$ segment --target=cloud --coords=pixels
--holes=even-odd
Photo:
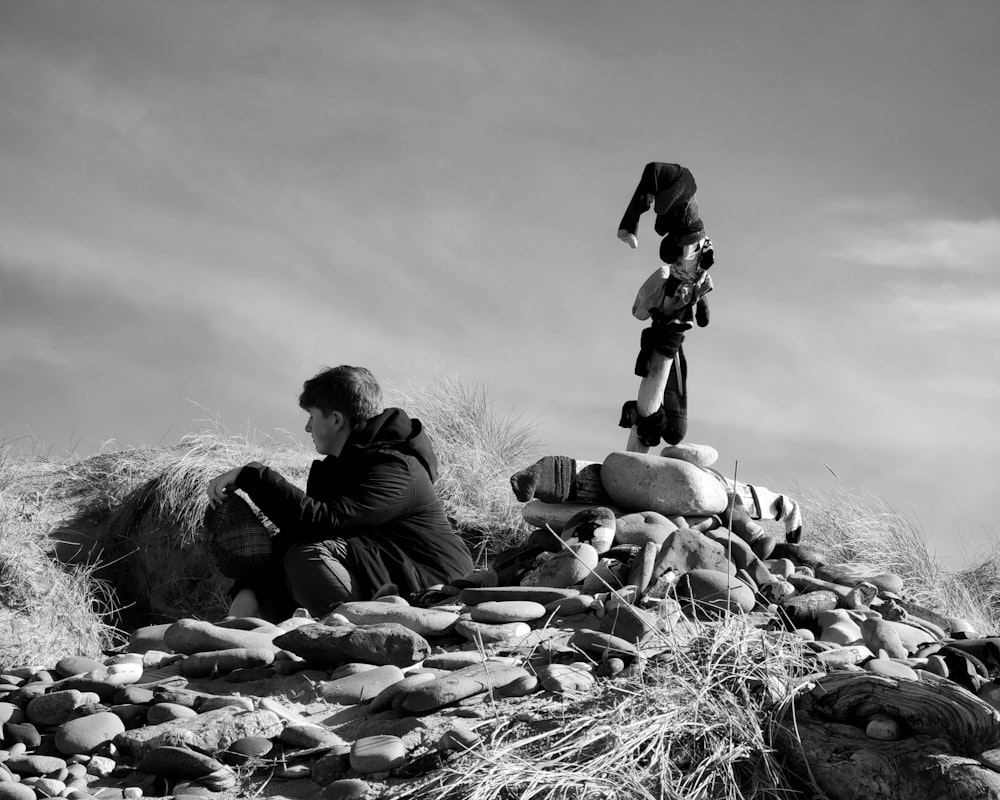
[[[889,313],[897,321],[905,324],[912,329],[933,333],[960,330],[995,341],[1000,337],[998,326],[1000,303],[1000,286],[972,286],[967,288],[951,286],[937,287],[897,285],[892,292],[880,298],[867,298],[863,301],[864,307],[872,313],[884,314]],[[984,344],[980,337],[979,347]]]
[[[994,271],[1000,259],[1000,218],[962,219],[922,213],[917,199],[903,196],[892,196],[885,198],[841,198],[828,205],[825,212],[834,216],[834,236],[843,243],[830,249],[826,255],[858,265],[914,270],[947,271]]]

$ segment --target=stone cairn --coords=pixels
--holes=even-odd
[[[0,675],[0,800],[211,796],[238,786],[241,776],[266,768],[291,797],[325,800],[379,797],[388,781],[421,775],[481,745],[491,703],[543,693],[572,696],[602,680],[639,675],[647,659],[668,648],[675,632],[693,620],[752,614],[773,637],[800,637],[816,669],[800,683],[772,737],[791,770],[835,799],[1000,800],[1000,638],[979,637],[960,619],[945,617],[906,599],[902,580],[861,563],[827,563],[819,551],[796,542],[779,542],[749,516],[738,492],[710,470],[718,455],[711,447],[685,444],[666,448],[660,456],[615,452],[598,465],[550,456],[510,478],[526,522],[535,528],[522,545],[498,554],[491,565],[450,586],[435,587],[412,604],[388,588],[372,601],[346,602],[318,621],[302,611],[278,624],[252,618],[229,618],[216,623],[190,619],[135,630],[125,652],[102,660],[68,656],[54,665],[22,667]]]

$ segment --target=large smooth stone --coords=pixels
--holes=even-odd
[[[486,602],[497,601],[510,601],[519,600],[535,602],[544,605],[555,601],[579,596],[579,589],[567,588],[512,586],[497,586],[495,587],[471,587],[462,589],[460,599],[462,603],[471,606]]]
[[[340,604],[334,611],[357,625],[370,625],[390,623],[400,624],[423,636],[445,635],[458,620],[458,613],[438,609],[396,605],[379,601],[352,601]]]
[[[677,585],[677,596],[680,601],[693,608],[696,616],[703,619],[716,617],[720,613],[747,613],[753,609],[756,603],[753,591],[743,583],[725,572],[707,569],[696,569],[681,575]]]
[[[665,515],[711,515],[723,512],[727,507],[727,494],[721,481],[712,474],[686,461],[632,452],[613,452],[605,458],[601,471],[601,478],[605,489],[613,501],[624,509],[634,511],[654,510]]]
[[[823,564],[817,568],[816,574],[819,578],[851,587],[864,582],[873,584],[881,591],[892,592],[898,594],[902,592],[903,582],[899,576],[889,573],[878,571],[873,565],[862,562],[850,562],[837,564]]]
[[[628,565],[613,559],[601,559],[597,565],[584,579],[581,585],[581,592],[591,595],[621,588],[625,585],[628,572]]]
[[[51,692],[34,698],[28,702],[26,710],[27,718],[32,724],[44,727],[59,725],[69,719],[75,709],[84,704],[83,694],[75,689],[66,689]]]
[[[718,453],[716,449],[710,446],[691,443],[681,443],[679,444],[665,446],[660,452],[661,457],[680,459],[701,467],[710,467],[718,461]]]
[[[12,772],[22,776],[42,776],[57,772],[67,766],[66,761],[60,757],[28,754],[29,755],[12,756],[3,762],[5,767]]]
[[[638,647],[633,643],[607,632],[587,628],[583,628],[574,632],[568,642],[569,646],[577,649],[599,660],[603,660],[611,657],[634,658],[640,655]]]
[[[858,622],[844,609],[834,609],[820,612],[818,616],[818,623],[820,630],[819,640],[842,646],[850,645],[862,642],[863,638]]]
[[[584,662],[574,662],[569,664],[552,663],[542,666],[538,672],[538,678],[544,690],[557,694],[573,694],[590,689],[596,682],[590,665]]]
[[[94,659],[82,656],[68,656],[59,660],[56,664],[54,669],[59,677],[64,678],[97,670],[99,670],[104,666],[101,662]]]
[[[24,721],[24,711],[18,706],[12,703],[4,702],[0,702],[0,725],[8,723],[19,723]]]
[[[653,542],[658,546],[663,544],[672,532],[679,528],[672,520],[657,512],[645,511],[643,512],[631,512],[617,518],[616,523],[615,544],[624,545],[644,546],[647,542]]]
[[[369,774],[388,771],[405,763],[406,757],[406,747],[402,739],[396,736],[386,735],[375,735],[361,738],[355,741],[350,752],[350,764],[352,769],[361,774]]]
[[[706,532],[704,535],[719,543],[737,569],[746,571],[757,585],[773,582],[775,578],[757,555],[750,544],[739,537],[730,533],[725,527]]]
[[[883,619],[875,618],[868,618],[861,622],[860,627],[864,643],[874,654],[878,654],[881,649],[891,658],[905,658],[908,654],[907,648],[902,644],[899,634],[891,623]]]
[[[165,745],[153,749],[143,755],[138,764],[138,769],[143,772],[175,779],[186,779],[203,781],[207,787],[219,790],[232,787],[236,782],[235,775],[231,769],[216,759],[203,753],[181,746]]]
[[[418,714],[430,712],[455,702],[495,689],[499,689],[517,679],[521,679],[530,674],[522,667],[495,661],[489,661],[457,670],[423,685],[417,686],[401,695],[401,708],[405,711]]]
[[[561,588],[567,588],[579,583],[597,566],[599,558],[597,551],[591,546],[586,544],[579,544],[552,556],[528,572],[520,581],[521,586],[539,586]]]
[[[654,580],[670,570],[679,574],[695,569],[707,569],[725,572],[731,568],[723,546],[706,535],[690,529],[678,529],[671,534],[661,547],[652,572]]]
[[[911,680],[919,680],[920,678],[916,670],[906,664],[896,660],[881,658],[876,658],[865,662],[862,666],[866,671],[896,679]]]
[[[15,783],[7,781],[0,781],[0,800],[36,800],[37,796],[34,790],[29,786],[19,783]]]
[[[488,601],[472,607],[471,618],[475,622],[492,623],[528,622],[545,616],[545,605],[530,601]]]
[[[425,638],[411,629],[398,623],[387,623],[355,627],[329,625],[316,623],[299,627],[275,638],[275,644],[315,664],[334,666],[345,663],[359,661],[378,665],[391,664],[400,667],[409,666],[422,660],[430,653],[430,646]],[[388,604],[383,604],[387,608],[401,608]]]
[[[822,589],[804,594],[796,595],[786,599],[781,603],[780,608],[791,624],[793,628],[807,628],[815,632],[819,631],[818,619],[820,612],[832,610],[837,607],[839,598],[833,591]]]
[[[329,702],[347,705],[370,701],[389,686],[402,680],[405,676],[400,669],[393,665],[383,665],[370,670],[323,683],[319,688],[319,694]]]
[[[60,753],[67,755],[89,754],[125,731],[124,723],[117,714],[110,712],[101,712],[66,721],[57,730],[55,736],[55,746]]]
[[[607,611],[601,621],[600,630],[611,635],[634,644],[640,645],[652,636],[662,632],[665,626],[665,621],[655,614],[651,612],[629,604],[621,603]]]

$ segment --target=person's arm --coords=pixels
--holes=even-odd
[[[275,471],[259,463],[248,464],[240,472],[235,486],[246,492],[254,503],[283,533],[290,534],[297,540],[309,541],[332,537],[349,538],[379,527],[408,513],[412,507],[413,483],[406,460],[396,456],[387,455],[371,462],[368,470],[336,499],[326,502],[310,497]]]

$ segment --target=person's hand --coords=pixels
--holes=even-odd
[[[210,506],[214,508],[219,503],[224,500],[226,496],[234,490],[237,477],[242,469],[242,467],[237,467],[222,474],[211,481],[206,489]]]
[[[637,239],[636,235],[624,229],[620,229],[617,234],[619,239],[627,244],[632,249],[637,249]]]

